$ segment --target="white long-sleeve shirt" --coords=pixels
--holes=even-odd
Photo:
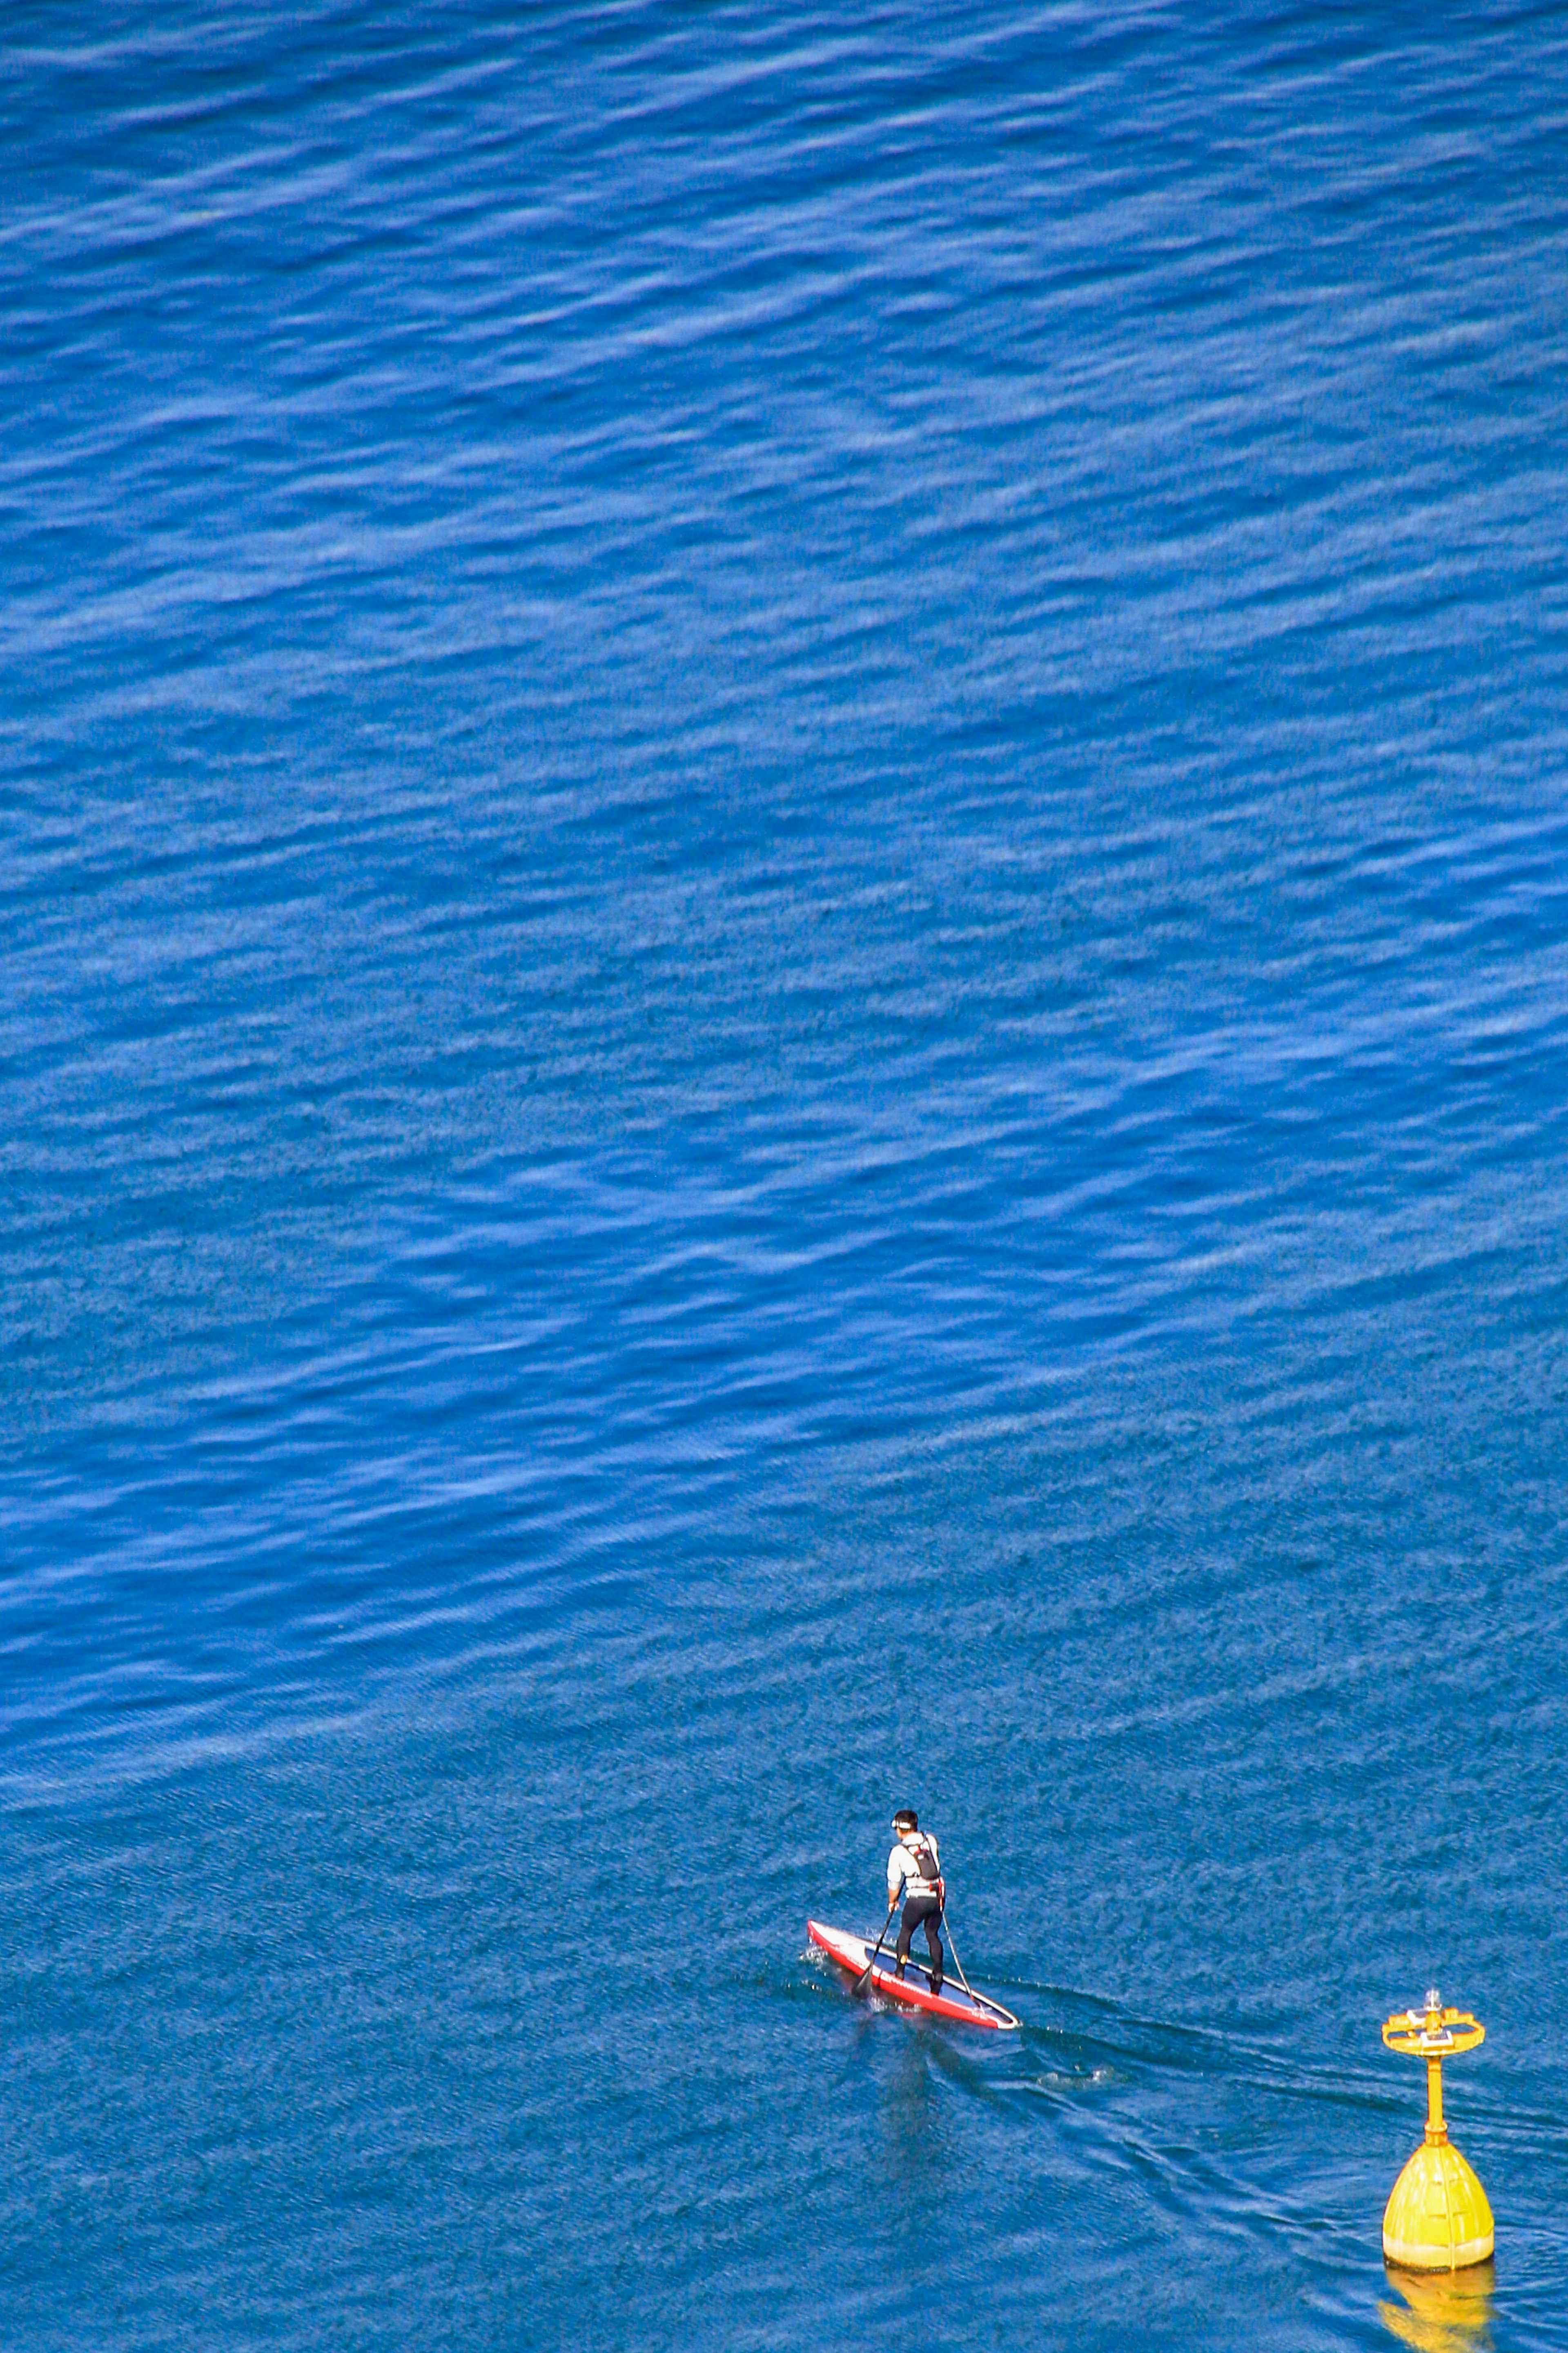
[[[928,1849],[936,1869],[940,1873],[940,1856],[935,1839],[929,1832],[916,1831],[900,1839],[891,1850],[888,1864],[888,1887],[889,1906],[896,1903],[901,1892],[914,1899],[934,1896],[939,1893],[935,1879],[921,1876],[911,1849],[918,1845]]]

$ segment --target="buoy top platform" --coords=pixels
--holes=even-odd
[[[1384,2043],[1391,2050],[1427,2058],[1429,2095],[1435,2091],[1437,2102],[1436,2125],[1442,2137],[1440,2072],[1442,2059],[1473,2050],[1485,2040],[1485,2029],[1470,2012],[1443,2006],[1438,1990],[1428,1990],[1425,2010],[1395,2013],[1384,2022],[1382,2031]],[[1429,2116],[1429,2137],[1433,2122]]]
[[[1426,2061],[1428,2105],[1424,2141],[1405,2165],[1389,2200],[1384,2221],[1384,2251],[1389,2262],[1419,2271],[1452,2271],[1484,2261],[1494,2253],[1495,2231],[1489,2205],[1473,2169],[1449,2141],[1443,2106],[1441,2076],[1442,2060],[1474,2050],[1484,2041],[1485,2029],[1472,2013],[1443,2005],[1440,1994],[1435,1988],[1427,1992],[1424,2010],[1397,2012],[1385,2021],[1381,2032],[1385,2047]]]

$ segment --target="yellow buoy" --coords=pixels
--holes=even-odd
[[[1382,2027],[1383,2041],[1389,2049],[1426,2059],[1428,2113],[1424,2140],[1402,2170],[1385,2208],[1383,2236],[1384,2256],[1392,2263],[1413,2270],[1451,2272],[1487,2261],[1494,2253],[1494,2223],[1489,2202],[1474,2170],[1448,2139],[1442,2102],[1442,2060],[1477,2048],[1484,2039],[1484,2029],[1470,2013],[1445,2007],[1436,1989],[1426,1994],[1425,2010],[1395,2013]]]

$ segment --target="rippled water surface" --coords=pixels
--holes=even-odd
[[[0,40],[0,2334],[13,2347],[1566,2347],[1568,1562],[1568,19],[1560,9],[797,8],[10,8]],[[963,1962],[1025,2021],[1003,2048],[856,2003],[805,1948],[806,1915],[866,1925],[898,1801],[940,1833]],[[1422,2085],[1376,2030],[1435,1979],[1489,2030],[1447,2078],[1449,2117],[1498,2213],[1496,2274],[1447,2302],[1384,2273],[1382,2204],[1420,2128]]]

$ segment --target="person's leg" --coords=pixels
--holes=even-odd
[[[926,1938],[931,1961],[931,1989],[933,1994],[940,1991],[944,1975],[944,1955],[939,1934],[942,1916],[941,1902],[933,1901],[927,1911],[924,1924]]]
[[[904,1902],[895,1951],[897,1972],[901,1978],[908,1959],[911,1935],[921,1916],[921,1906],[910,1897]]]

